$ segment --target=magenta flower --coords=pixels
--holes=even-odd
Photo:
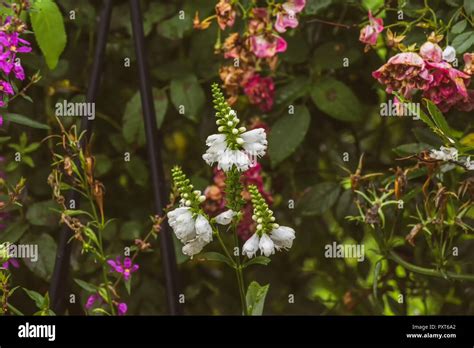
[[[429,84],[433,81],[433,77],[429,72],[425,63],[422,57],[416,53],[412,52],[404,52],[396,55],[391,58],[381,67],[372,73],[372,76],[382,84],[386,86],[386,93],[400,92],[405,98],[410,98],[416,90],[426,90],[429,88]]]
[[[16,259],[12,258],[11,258],[2,264],[3,269],[4,268],[8,270],[10,265],[14,267],[15,268],[19,268],[19,263]]]
[[[93,293],[95,294],[90,295],[87,300],[85,306],[86,309],[89,310],[93,307],[96,302],[102,302],[102,298],[101,297],[98,293]]]
[[[376,44],[377,39],[379,35],[384,29],[383,22],[383,18],[377,18],[373,17],[371,11],[368,11],[369,24],[362,28],[360,32],[359,41],[366,44],[373,46]]]
[[[12,95],[13,94],[14,94],[13,88],[12,88],[11,84],[6,81],[0,81],[0,93],[4,93]]]
[[[253,53],[259,58],[270,58],[274,56],[278,53],[286,51],[287,47],[287,44],[285,40],[279,36],[273,34],[269,35],[265,35],[260,35],[250,37],[250,42]]]
[[[270,111],[273,105],[274,93],[274,83],[271,77],[261,77],[258,73],[249,78],[246,82],[244,86],[244,92],[248,97],[251,103],[258,106],[262,111],[266,112]]]
[[[296,14],[302,11],[305,5],[305,0],[291,0],[282,4],[283,10],[277,14],[277,18],[274,26],[276,30],[280,33],[286,32],[286,28],[296,28],[298,25],[298,19],[296,18]]]
[[[122,316],[126,314],[128,309],[127,304],[123,302],[122,303],[118,303],[117,308],[119,317],[120,316]]]
[[[30,42],[20,38],[18,33],[10,33],[0,32],[0,69],[8,76],[13,69],[17,69],[16,75],[18,71],[18,67],[16,67],[20,63],[15,64],[16,54],[19,53],[26,53],[31,52]]]
[[[117,257],[115,261],[113,260],[108,260],[107,263],[112,267],[114,271],[119,273],[123,275],[123,276],[126,281],[130,278],[131,274],[139,269],[139,265],[135,264],[132,264],[132,260],[128,257],[127,256],[121,264],[120,257]]]

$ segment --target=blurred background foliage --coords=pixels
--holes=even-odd
[[[396,167],[395,158],[411,153],[420,142],[440,147],[426,126],[409,118],[379,117],[379,104],[387,98],[370,74],[386,60],[387,51],[382,49],[364,54],[362,44],[358,42],[359,24],[366,17],[368,8],[379,8],[381,1],[308,0],[299,28],[284,34],[289,45],[274,76],[276,83],[275,106],[271,112],[263,113],[241,98],[235,107],[243,121],[257,116],[271,127],[269,155],[263,159],[266,186],[274,198],[273,208],[279,221],[295,228],[297,237],[291,252],[275,254],[269,267],[256,266],[245,276],[262,284],[271,283],[264,314],[309,314],[320,315],[349,314],[474,314],[474,284],[428,278],[410,273],[393,263],[382,261],[383,286],[378,289],[384,305],[379,306],[374,302],[372,284],[376,262],[380,259],[376,244],[364,227],[347,221],[344,216],[357,214],[352,202],[352,193],[339,184],[347,174],[340,166],[355,170],[361,154],[365,153],[364,172],[385,172]],[[38,242],[41,251],[39,263],[25,263],[13,271],[15,283],[45,294],[52,273],[59,227],[47,180],[50,171],[52,139],[38,146],[46,136],[58,133],[53,106],[62,100],[79,101],[84,99],[92,61],[100,2],[89,0],[62,0],[57,3],[64,15],[68,40],[66,49],[55,69],[49,70],[38,49],[22,61],[28,72],[40,71],[43,79],[27,93],[35,101],[16,100],[10,111],[48,125],[47,130],[7,124],[11,143],[18,143],[30,160],[19,163],[12,161],[14,150],[5,143],[1,144],[9,183],[14,183],[22,176],[27,177],[27,190],[24,194],[24,207],[16,211],[7,229],[0,234],[0,241]],[[217,74],[222,61],[214,52],[216,25],[204,31],[193,31],[192,20],[197,10],[202,18],[213,13],[215,1],[207,0],[143,1],[144,25],[158,122],[164,137],[164,160],[167,176],[172,165],[180,164],[201,190],[212,182],[212,174],[201,158],[205,139],[215,128],[209,85],[219,79]],[[96,109],[92,147],[96,160],[96,175],[106,186],[105,204],[106,216],[115,218],[104,234],[109,252],[115,254],[149,230],[152,199],[138,86],[137,70],[130,27],[128,1],[116,0],[114,7],[102,83]],[[239,312],[239,300],[233,273],[224,271],[222,263],[187,261],[177,246],[180,275],[186,299],[186,314],[234,314]],[[132,296],[127,300],[132,314],[164,314],[166,310],[158,244],[153,244],[154,252],[141,255],[138,261],[141,270],[134,275]],[[365,243],[366,262],[349,259],[329,259],[324,257],[324,245],[334,243]],[[100,283],[98,266],[80,254],[80,249],[75,247],[72,260],[74,278]],[[415,249],[404,243],[405,231],[397,231],[404,254],[413,256],[413,263],[430,266],[428,246],[421,239]],[[452,128],[472,132],[471,115],[453,112],[448,116]],[[467,269],[473,272],[474,243],[471,236],[464,236],[461,253]],[[453,12],[462,1],[429,1],[441,18]],[[19,309],[31,313],[33,304],[19,291],[11,298]],[[422,42],[427,32],[420,29],[409,40]],[[417,1],[403,2],[407,16],[417,5]],[[84,293],[79,304],[71,309],[71,313],[83,313],[81,308],[86,298]],[[289,104],[301,108],[296,117],[287,114]],[[343,24],[349,27],[334,26],[319,22],[315,18]],[[63,117],[64,127],[70,127],[76,119]],[[396,301],[400,291],[407,296],[403,305]],[[179,105],[186,105],[186,114],[179,114]],[[131,153],[131,162],[124,162],[125,152]],[[73,292],[80,294],[82,290],[73,282]],[[185,12],[185,20],[178,19],[180,9]],[[73,21],[67,16],[73,9],[76,15]],[[294,294],[294,304],[289,301],[289,294]],[[345,152],[349,161],[342,161]]]

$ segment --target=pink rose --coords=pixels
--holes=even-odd
[[[268,36],[262,34],[262,35],[253,36],[250,38],[250,42],[252,50],[255,55],[260,58],[271,58],[277,53],[286,51],[287,47],[287,44],[285,40],[279,36],[273,34]]]
[[[379,34],[383,31],[384,27],[382,18],[377,18],[373,17],[371,11],[369,11],[368,16],[369,20],[369,24],[362,28],[360,32],[359,41],[366,44],[373,46],[375,45]]]
[[[372,76],[378,80],[382,84],[386,86],[386,93],[400,92],[405,97],[410,98],[416,90],[427,90],[434,77],[430,75],[430,74],[422,57],[416,53],[412,52],[406,52],[404,53],[399,53],[388,60],[387,63],[372,73]]]
[[[271,77],[262,77],[256,73],[248,79],[244,85],[244,92],[248,97],[251,103],[258,106],[262,111],[266,112],[270,111],[273,105],[274,91],[274,83]]]
[[[296,28],[298,25],[298,19],[296,18],[296,14],[302,11],[305,5],[305,0],[295,0],[286,2],[282,5],[283,11],[278,13],[276,21],[274,25],[275,29],[280,33],[286,32],[286,28]]]
[[[426,41],[420,48],[420,54],[423,59],[433,62],[441,62],[443,57],[443,52],[440,46],[436,44],[429,41]]]
[[[427,62],[426,64],[433,78],[429,84],[428,89],[424,91],[423,96],[429,99],[439,107],[442,112],[448,112],[453,106],[457,106],[463,103],[465,109],[469,107],[469,96],[466,85],[467,87],[470,82],[470,76],[454,68],[448,62]]]

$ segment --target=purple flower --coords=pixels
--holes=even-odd
[[[6,81],[0,81],[0,93],[2,92],[8,94],[13,95],[14,93],[13,89],[11,85],[11,84]]]
[[[87,300],[85,306],[86,309],[89,310],[92,308],[97,301],[101,302],[101,296],[97,293],[90,295]]]
[[[19,268],[20,265],[19,264],[17,260],[13,258],[11,258],[2,264],[2,268],[9,269],[9,265],[11,265],[15,268]]]
[[[117,308],[119,317],[120,316],[122,316],[126,314],[128,309],[127,304],[123,302],[122,303],[118,303]]]
[[[139,269],[139,265],[135,264],[132,264],[132,260],[128,257],[124,258],[123,264],[120,260],[120,257],[117,257],[115,261],[113,260],[108,260],[107,263],[112,267],[114,271],[119,273],[123,275],[123,276],[126,281],[130,278],[131,274]]]

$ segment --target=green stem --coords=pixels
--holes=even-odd
[[[433,277],[447,279],[445,278],[456,280],[474,281],[474,275],[457,273],[449,271],[445,272],[442,272],[438,270],[429,268],[421,267],[413,264],[407,261],[402,258],[395,252],[392,250],[388,252],[388,257],[393,261],[397,263],[405,268],[410,271],[419,274]]]

